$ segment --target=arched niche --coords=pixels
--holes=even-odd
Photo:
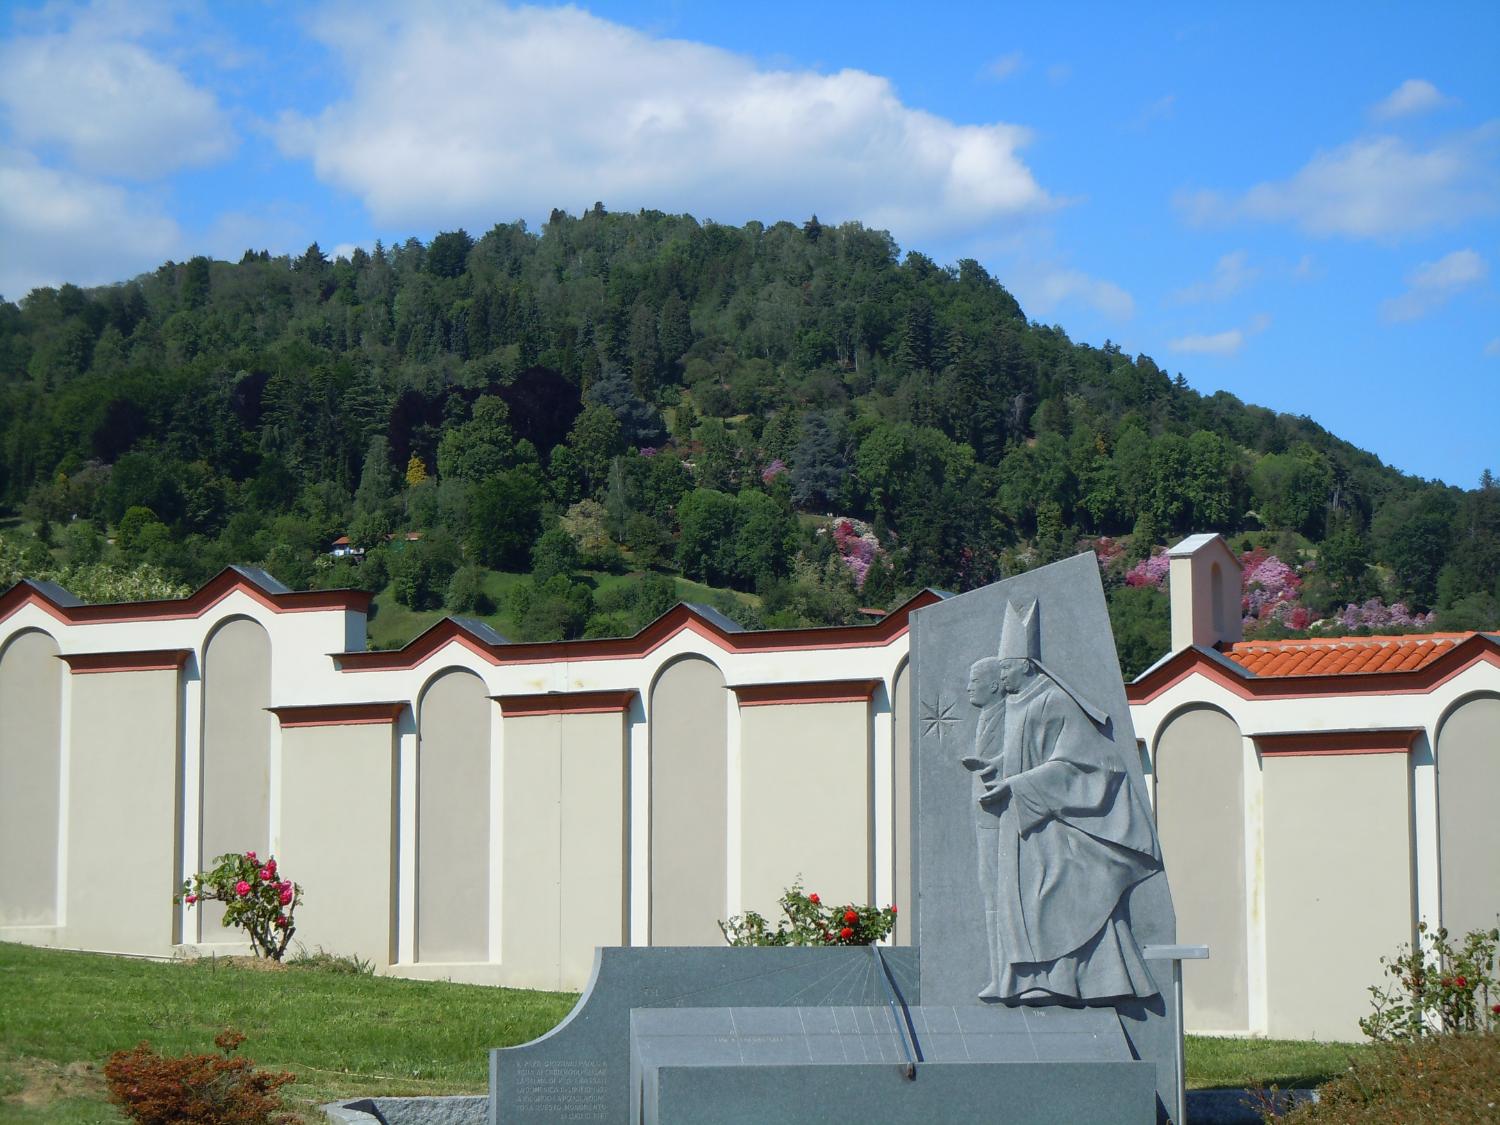
[[[1158,737],[1155,756],[1156,812],[1160,842],[1177,914],[1177,931],[1181,941],[1210,946],[1210,960],[1184,962],[1185,1025],[1194,1030],[1240,1030],[1249,1027],[1247,976],[1247,934],[1243,742],[1236,722],[1225,713],[1210,707],[1191,707],[1172,716]]]
[[[1500,818],[1495,807],[1500,788],[1500,695],[1486,693],[1462,699],[1443,719],[1438,729],[1435,757],[1437,792],[1442,926],[1459,939],[1470,931],[1495,927],[1500,904]]]
[[[653,945],[718,945],[724,941],[716,923],[727,916],[727,690],[723,673],[708,659],[689,655],[666,666],[652,686],[650,708],[650,940]]]
[[[0,858],[0,925],[56,925],[61,771],[61,705],[63,666],[56,641],[45,632],[30,629],[12,638],[0,651]]]
[[[417,784],[416,959],[428,962],[476,962],[489,961],[491,736],[493,704],[481,677],[465,669],[448,669],[433,677],[420,698],[418,719]]]
[[[892,767],[892,833],[894,845],[894,900],[900,911],[892,937],[896,944],[910,944],[909,922],[911,901],[911,715],[909,663],[903,660],[891,688],[893,762]]]
[[[256,620],[240,617],[227,620],[213,631],[204,645],[202,667],[203,719],[201,761],[200,868],[208,869],[217,855],[254,850],[263,857],[269,854],[270,757],[275,722],[270,712],[272,647],[266,630]],[[235,936],[221,927],[222,907],[207,903],[202,915],[202,940],[228,940]]]

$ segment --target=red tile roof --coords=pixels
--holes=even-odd
[[[1258,677],[1312,676],[1413,671],[1433,662],[1473,634],[1469,632],[1242,642],[1230,645],[1223,655]]]

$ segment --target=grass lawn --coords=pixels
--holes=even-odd
[[[232,1025],[248,1036],[240,1052],[267,1069],[292,1071],[297,1077],[290,1099],[302,1107],[358,1095],[475,1094],[487,1090],[487,1048],[530,1041],[554,1026],[574,1005],[574,995],[336,973],[312,968],[270,969],[212,960],[166,963],[0,944],[0,1123],[121,1122],[106,1096],[101,1067],[110,1053],[147,1039],[161,1053],[210,1052],[215,1033]],[[1341,1045],[1193,1037],[1187,1043],[1188,1080],[1191,1087],[1304,1086],[1346,1071],[1351,1053],[1368,1049]]]
[[[210,961],[165,963],[0,944],[0,1122],[84,1122],[121,1120],[107,1102],[101,1068],[109,1053],[147,1040],[162,1053],[211,1052],[214,1034],[232,1025],[248,1037],[240,1052],[267,1069],[294,1072],[298,1081],[289,1088],[295,1101],[308,1106],[346,1096],[481,1093],[487,1088],[487,1048],[529,1041],[556,1025],[575,1003],[572,995],[333,973],[311,969],[260,969]]]

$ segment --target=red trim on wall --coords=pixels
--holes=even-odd
[[[95,624],[192,619],[199,617],[238,590],[274,612],[306,612],[336,610],[367,612],[371,599],[370,593],[354,590],[310,591],[273,594],[266,592],[232,569],[226,569],[184,599],[70,606],[57,605],[35,588],[22,582],[0,596],[0,622],[27,605],[35,605],[58,620],[68,624]]]
[[[856,702],[867,703],[880,683],[880,679],[860,679],[856,680],[821,681],[740,685],[731,685],[741,707],[798,704]]]
[[[1310,731],[1252,735],[1262,755],[1285,756],[1323,756],[1409,753],[1417,738],[1422,732],[1422,728],[1387,728],[1368,730]]]
[[[500,696],[491,697],[499,704],[503,715],[507,718],[546,716],[568,714],[598,714],[623,712],[629,709],[639,693],[634,689],[624,689]]]
[[[938,594],[925,589],[878,623],[867,625],[741,632],[727,632],[682,603],[630,638],[489,645],[479,641],[451,619],[442,620],[401,649],[333,654],[341,671],[396,671],[413,669],[450,643],[458,643],[496,666],[541,663],[640,658],[650,654],[684,630],[692,631],[728,653],[780,652],[887,646],[907,631],[910,612],[941,600]]]
[[[60,657],[68,663],[73,674],[87,674],[134,671],[144,671],[179,670],[191,654],[191,650],[177,649],[173,650],[150,650],[71,654],[65,654]]]
[[[282,729],[325,726],[388,725],[397,722],[409,705],[405,700],[367,703],[337,704],[273,707],[267,709],[276,716]]]
[[[1261,677],[1231,672],[1207,655],[1194,649],[1184,649],[1144,678],[1127,685],[1126,692],[1129,703],[1136,706],[1149,703],[1189,677],[1198,674],[1244,699],[1272,699],[1359,695],[1426,694],[1476,664],[1486,663],[1500,667],[1500,645],[1484,634],[1475,634],[1424,666],[1410,671],[1372,672],[1303,676]]]

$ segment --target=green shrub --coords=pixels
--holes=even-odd
[[[828,906],[817,893],[804,893],[799,879],[784,893],[780,901],[784,916],[773,931],[765,918],[753,910],[718,923],[730,946],[771,946],[870,945],[888,936],[894,927],[897,909],[894,904],[881,909],[870,906]]]

